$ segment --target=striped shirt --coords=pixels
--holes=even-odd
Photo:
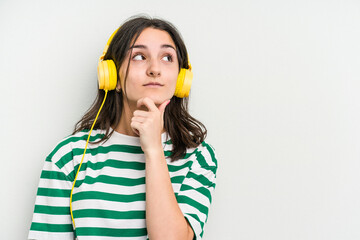
[[[37,192],[32,222],[28,237],[30,239],[73,240],[76,236],[79,240],[126,239],[133,240],[148,239],[146,226],[145,201],[145,157],[140,145],[140,141],[138,137],[124,135],[115,131],[109,139],[105,142],[89,145],[76,181],[73,193],[72,202],[73,213],[76,229],[74,234],[70,212],[70,194],[75,176],[82,157],[88,134],[88,130],[84,130],[68,137],[59,142],[46,159],[41,175]],[[165,132],[161,136],[173,190],[180,208],[193,230],[195,235],[194,239],[201,239],[204,232],[204,226],[208,217],[208,213],[216,183],[217,160],[213,148],[205,142],[194,148],[188,149],[184,158],[173,162],[170,161],[172,146],[171,140]],[[105,130],[93,130],[89,142],[97,141],[105,135]]]

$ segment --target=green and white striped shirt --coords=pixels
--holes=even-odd
[[[77,178],[73,193],[72,204],[74,219],[76,227],[76,235],[73,230],[70,212],[70,194],[75,175],[81,161],[88,134],[87,130],[67,137],[59,143],[47,157],[41,175],[36,198],[33,218],[28,238],[41,240],[45,239],[58,240],[74,239],[74,234],[80,240],[125,239],[133,240],[148,239],[146,227],[145,200],[145,157],[140,145],[139,138],[121,134],[115,131],[107,141],[99,144],[89,144],[87,151]],[[162,140],[172,186],[178,203],[181,210],[195,232],[195,239],[202,239],[203,232],[216,183],[217,160],[213,148],[208,144],[204,142],[196,148],[188,149],[185,158],[171,163],[170,158],[172,144],[167,134],[162,133]],[[89,142],[97,141],[104,136],[105,130],[93,130]]]

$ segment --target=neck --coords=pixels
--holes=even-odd
[[[133,117],[133,113],[136,109],[136,103],[135,106],[130,106],[130,104],[124,98],[123,107],[120,120],[117,126],[112,127],[114,130],[122,134],[132,136],[138,136],[132,129],[130,123],[131,125],[131,118]]]

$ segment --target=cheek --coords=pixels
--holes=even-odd
[[[170,79],[171,77],[171,85],[175,87],[173,88],[175,88],[177,81],[178,75],[178,71],[174,71],[176,72],[172,72]]]
[[[173,90],[175,91],[175,88],[177,83],[177,79],[178,75],[176,75],[175,77],[174,75],[174,80],[173,80],[171,85],[172,85]]]
[[[176,76],[172,76],[169,78],[171,78],[169,82],[167,83],[168,89],[168,91],[172,92],[172,95],[175,91],[175,90],[177,82],[177,74]]]
[[[128,73],[126,81],[126,86],[127,88],[131,88],[136,86],[141,83],[141,76],[140,71],[134,70],[134,69],[130,67]],[[123,75],[122,83],[124,83],[125,73]]]

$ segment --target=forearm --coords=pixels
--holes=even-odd
[[[165,239],[169,240],[174,239],[192,239],[192,231],[182,213],[175,197],[170,178],[167,165],[163,151],[161,148],[154,151],[150,154],[145,154],[146,160],[146,221],[148,234],[150,240]]]

